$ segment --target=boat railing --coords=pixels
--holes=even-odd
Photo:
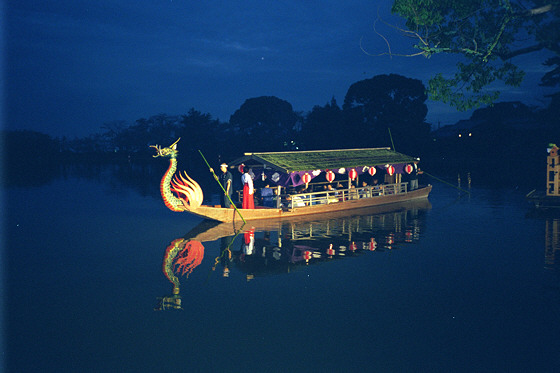
[[[282,205],[290,209],[316,205],[322,205],[349,201],[386,195],[407,193],[407,187],[408,183],[398,183],[396,184],[385,184],[372,186],[354,187],[347,189],[338,189],[316,192],[292,194],[282,195]]]

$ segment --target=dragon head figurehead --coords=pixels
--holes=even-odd
[[[203,192],[199,185],[185,173],[179,173],[174,176],[176,170],[178,153],[177,148],[177,144],[180,138],[168,147],[163,148],[157,144],[149,146],[155,149],[157,153],[153,158],[162,157],[170,158],[170,164],[168,169],[161,180],[160,189],[163,199],[167,207],[174,211],[191,211],[201,206],[203,198]]]
[[[160,157],[177,158],[178,153],[177,148],[177,143],[178,143],[180,139],[179,137],[173,144],[168,147],[166,147],[162,148],[162,147],[156,144],[157,145],[150,145],[150,147],[155,149],[157,153],[157,154],[153,156],[155,158]]]

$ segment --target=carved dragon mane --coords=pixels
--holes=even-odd
[[[183,171],[184,176],[179,172],[176,176],[175,174],[177,167],[177,144],[180,138],[168,147],[163,148],[158,145],[150,145],[158,152],[154,157],[166,157],[170,159],[170,163],[168,168],[161,180],[160,187],[161,194],[166,206],[173,211],[181,212],[182,211],[192,211],[201,206],[203,199],[203,193],[201,188],[198,183],[191,178]]]

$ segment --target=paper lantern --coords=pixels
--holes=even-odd
[[[334,181],[335,177],[335,175],[333,171],[327,171],[326,176],[326,180],[330,183],[332,183]]]
[[[408,174],[412,173],[413,169],[413,166],[411,164],[407,164],[405,167],[405,172]]]
[[[376,173],[376,168],[373,166],[369,168],[368,172],[370,176],[374,176]]]
[[[307,187],[307,185],[311,180],[311,175],[309,173],[305,173],[302,178],[302,180],[306,185]]]
[[[395,168],[393,166],[389,165],[387,167],[386,165],[386,170],[388,175],[392,176],[395,172]]]
[[[350,179],[353,180],[355,180],[357,176],[357,171],[354,169],[350,169],[348,174]]]
[[[241,173],[243,173],[244,167],[245,165],[244,164],[240,164],[238,167],[238,171]]]

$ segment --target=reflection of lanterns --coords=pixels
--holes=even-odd
[[[376,173],[376,168],[373,166],[369,168],[368,172],[370,176],[374,176]]]
[[[307,187],[307,185],[311,180],[311,175],[309,173],[305,173],[302,178],[302,180],[306,185]]]
[[[332,256],[335,254],[335,249],[334,251],[333,246],[331,243],[329,247],[327,250],[327,255]]]
[[[387,174],[391,176],[395,173],[395,168],[391,165],[387,165],[386,168]]]
[[[413,166],[411,164],[407,164],[405,167],[405,171],[408,175],[409,174],[413,171]]]
[[[329,170],[328,172],[327,170],[326,176],[326,180],[330,183],[334,182],[335,176],[334,172]]]
[[[352,168],[353,169],[350,169],[348,174],[350,179],[351,181],[352,179],[352,181],[356,179],[357,175],[357,171],[356,170]]]
[[[407,229],[405,233],[405,242],[412,242],[412,238],[413,236],[412,230],[408,229]]]
[[[305,252],[304,250],[303,257],[306,261],[306,263],[308,263],[312,256],[312,255],[311,251],[307,250]]]
[[[389,234],[386,238],[386,243],[390,245],[394,244],[395,240],[394,242],[394,236],[393,234]]]
[[[370,240],[369,246],[369,250],[374,252],[377,247],[377,243],[373,237]]]
[[[350,245],[350,249],[353,253],[354,252],[357,250],[357,246],[355,242],[352,242]]]

